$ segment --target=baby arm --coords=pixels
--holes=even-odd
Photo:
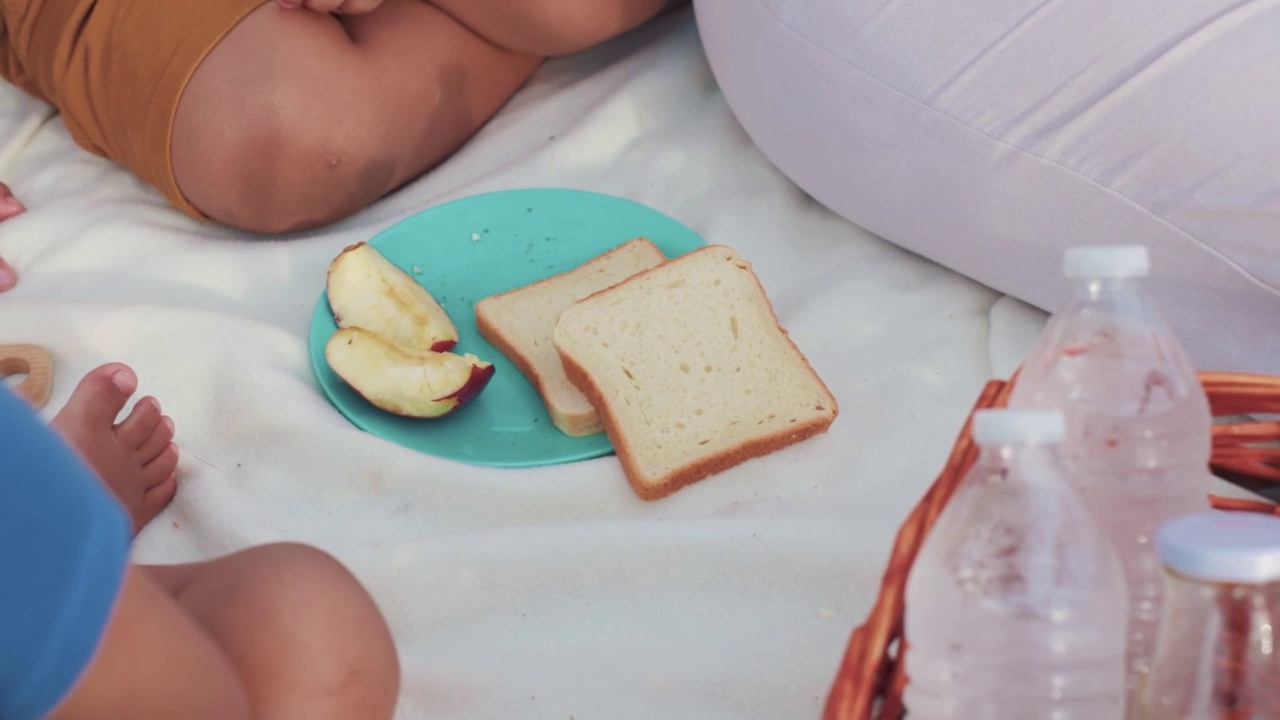
[[[296,9],[301,8],[315,12],[334,14],[355,15],[367,13],[372,11],[382,4],[383,0],[277,0],[277,5],[286,9]]]

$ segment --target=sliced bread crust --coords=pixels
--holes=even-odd
[[[758,457],[762,457],[827,431],[836,417],[836,413],[797,424],[788,432],[754,438],[743,442],[736,447],[691,460],[681,468],[660,478],[650,479],[641,476],[635,454],[628,437],[614,415],[609,412],[609,399],[597,384],[592,382],[590,372],[569,356],[564,361],[566,374],[598,408],[601,420],[627,478],[637,496],[646,501],[654,501],[664,498],[689,485]]]
[[[641,499],[658,500],[688,485],[752,459],[766,455],[826,431],[839,413],[837,401],[783,328],[750,264],[731,248],[713,245],[696,250],[592,295],[564,312],[553,336],[567,377],[586,395],[597,410],[631,486]],[[586,341],[588,324],[600,320],[617,323],[645,316],[645,304],[660,295],[660,288],[683,286],[687,267],[712,259],[746,272],[758,296],[758,310],[767,317],[757,318],[768,336],[755,341],[772,344],[791,367],[793,378],[801,376],[814,403],[809,410],[780,426],[775,422],[758,432],[743,434],[733,427],[761,420],[759,409],[752,410],[744,400],[732,408],[722,424],[710,431],[734,436],[733,443],[703,451],[692,447],[679,461],[657,474],[646,471],[642,436],[649,430],[634,420],[634,409],[621,407],[630,402],[604,374],[625,361],[621,354],[626,352],[625,337],[611,334],[610,348],[597,347],[598,333]],[[702,414],[693,406],[706,403],[694,399],[674,411]],[[678,359],[680,347],[662,348]],[[717,370],[717,381],[735,380]],[[721,314],[738,312],[720,305],[716,306]],[[671,417],[674,427],[685,427],[679,420]],[[739,330],[734,314],[734,338]],[[724,401],[734,403],[733,392]],[[718,310],[701,313],[710,317]],[[711,332],[697,336],[711,338]],[[630,424],[623,416],[632,415]]]
[[[560,312],[576,301],[605,289],[639,272],[664,262],[666,258],[660,249],[646,238],[636,238],[594,258],[573,269],[518,288],[483,299],[475,305],[477,326],[481,335],[507,358],[529,381],[541,396],[553,423],[562,432],[575,438],[601,433],[603,425],[591,402],[565,375],[563,366],[551,340],[551,334]]]

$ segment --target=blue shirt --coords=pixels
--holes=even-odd
[[[7,720],[38,720],[53,710],[70,691],[92,659],[106,627],[127,568],[131,529],[127,512],[74,451],[40,420],[27,403],[0,383],[0,718]]]

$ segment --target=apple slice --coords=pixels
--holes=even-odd
[[[495,372],[494,366],[473,356],[414,349],[401,346],[379,334],[360,327],[339,329],[327,342],[325,354],[329,366],[347,383],[374,406],[400,416],[420,418],[442,417],[460,408],[483,390]]]
[[[330,307],[340,328],[361,327],[385,336],[394,342],[407,348],[445,352],[456,346],[459,336],[456,328],[443,308],[427,290],[409,275],[388,261],[372,246],[362,242],[345,248],[330,264],[327,276],[327,290]]]

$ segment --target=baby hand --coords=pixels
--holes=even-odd
[[[303,8],[314,12],[334,14],[356,15],[370,12],[382,4],[383,0],[276,0],[278,5],[283,8],[290,9]]]

